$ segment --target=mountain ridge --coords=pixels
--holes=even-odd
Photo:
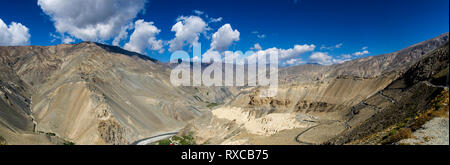
[[[0,47],[0,109],[0,134],[11,144],[61,144],[69,141],[78,144],[127,144],[154,135],[158,132],[171,131],[183,128],[187,131],[196,121],[225,114],[211,114],[212,105],[238,107],[250,114],[252,122],[261,122],[262,118],[273,119],[280,117],[290,122],[294,116],[288,114],[303,114],[302,119],[310,118],[312,114],[323,119],[344,120],[346,110],[387,86],[400,75],[395,69],[401,72],[412,63],[420,59],[424,53],[438,47],[442,43],[448,40],[448,33],[407,48],[406,52],[376,57],[370,57],[332,66],[304,65],[280,69],[280,94],[274,98],[260,98],[255,96],[261,88],[207,87],[173,87],[169,81],[171,67],[147,56],[112,46],[91,42],[84,42],[76,44],[62,44],[54,46],[16,46]],[[235,123],[228,123],[231,129],[245,132],[245,127],[260,130],[268,129],[276,135],[281,128],[263,127],[248,125],[241,127]],[[381,64],[385,60],[399,65],[390,65],[395,71],[387,69]],[[212,128],[223,125],[223,119],[212,119],[218,122]],[[285,123],[288,128],[297,128],[298,124]],[[222,143],[224,139],[213,138],[211,142]],[[343,123],[337,122],[335,127],[342,127]],[[229,130],[215,135],[226,135]],[[222,127],[214,131],[224,130]]]

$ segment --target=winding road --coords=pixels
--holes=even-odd
[[[437,88],[443,88],[448,89],[448,86],[436,85],[433,84],[428,81],[422,81],[422,83],[424,83],[429,86]]]
[[[341,122],[337,120],[331,120],[329,121],[322,121],[320,122],[316,125],[310,127],[304,130],[298,134],[295,138],[296,142],[301,143],[307,145],[316,145],[316,144],[303,141],[302,141],[299,139],[301,135],[302,135],[307,132],[310,131],[310,130],[322,125],[328,125],[332,124],[336,122]]]
[[[132,145],[145,145],[155,142],[165,139],[169,138],[179,133],[177,132],[179,131],[174,131],[176,132],[171,132],[165,133],[150,137],[133,142]]]
[[[317,125],[310,127],[303,131],[298,134],[295,138],[295,140],[299,143],[301,143],[307,145],[313,145],[315,144],[299,140],[299,137],[303,134],[314,128],[319,126],[323,124],[317,124]]]

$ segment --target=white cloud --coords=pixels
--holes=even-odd
[[[50,32],[50,37],[54,38],[51,41],[52,43],[56,41],[56,40],[60,40],[61,42],[65,44],[69,44],[75,42],[75,41],[76,40],[69,36],[59,35],[58,35],[51,33]]]
[[[200,62],[200,57],[196,56],[195,56],[190,60],[193,62]]]
[[[280,64],[289,65],[296,65],[306,63],[301,58],[297,57],[303,54],[314,50],[316,46],[312,44],[310,45],[306,44],[302,45],[296,45],[292,48],[286,49],[281,49],[275,47],[263,50],[259,44],[255,44],[253,50],[257,51],[249,51],[244,53],[239,51],[233,52],[235,51],[226,51],[220,52],[210,49],[203,54],[202,58],[208,57],[216,59],[227,60],[235,59],[238,64],[243,64],[247,61],[250,64],[255,64],[258,58],[258,57],[270,55],[277,55],[279,60]],[[193,57],[192,60],[198,61],[198,57]],[[266,63],[272,63],[275,61],[266,61]],[[202,62],[208,62],[207,60]]]
[[[324,45],[322,45],[320,49],[322,50],[325,49],[329,50],[338,49],[342,47],[343,45],[344,44],[340,43],[333,46],[330,46],[328,47]]]
[[[344,62],[349,61],[353,58],[352,57],[350,54],[344,54],[340,56],[339,55],[338,59],[334,59],[331,61],[335,64],[339,64]]]
[[[332,60],[333,64],[338,64],[351,60],[349,59],[334,59]]]
[[[352,54],[356,56],[360,56],[364,55],[369,54],[369,51],[365,50],[361,51],[359,51]]]
[[[198,43],[199,37],[200,34],[206,30],[207,30],[207,25],[200,17],[196,16],[190,16],[188,17],[182,16],[177,19],[178,22],[174,25],[172,27],[171,31],[175,32],[175,38],[168,42],[170,46],[168,51],[172,51],[171,52],[183,49],[184,46],[188,45],[192,46],[194,44]]]
[[[257,38],[262,39],[266,37],[266,35],[261,33],[258,31],[252,31],[251,33],[256,35]]]
[[[300,59],[297,57],[303,54],[314,50],[316,46],[314,44],[308,45],[309,44],[305,44],[303,45],[295,45],[294,48],[284,49],[274,47],[272,48],[257,51],[250,55],[246,57],[248,59],[249,63],[255,63],[258,57],[264,55],[278,55],[278,60],[282,62],[287,60],[288,61],[294,59]]]
[[[0,19],[0,45],[3,46],[10,46],[25,45],[29,44],[29,40],[31,36],[29,33],[29,29],[25,26],[20,23],[12,22],[9,26],[4,23],[2,19]]]
[[[343,54],[342,57],[344,59],[348,59],[352,57],[350,54]]]
[[[317,63],[321,65],[329,65],[333,64],[333,60],[331,56],[327,55],[329,54],[325,52],[316,52],[311,55],[309,60],[313,63]]]
[[[284,62],[294,59],[300,59],[297,57],[303,54],[314,50],[316,46],[314,44],[308,45],[309,44],[305,44],[303,45],[295,45],[294,48],[284,49],[274,47],[272,48],[257,51],[250,55],[246,57],[249,62],[251,64],[256,62],[258,57],[261,56],[266,55],[277,55],[279,61],[286,61]]]
[[[352,54],[355,56],[360,56],[365,55],[371,53],[367,50],[368,48],[369,47],[365,46],[364,47],[360,49],[362,50],[354,53]]]
[[[211,22],[213,23],[220,22],[224,19],[221,17],[217,17],[219,18],[211,18],[210,21]]]
[[[255,44],[254,45],[251,49],[250,47],[250,50],[262,50],[262,48],[260,44],[259,43],[257,43]]]
[[[161,31],[157,27],[153,25],[153,22],[145,22],[145,21],[141,19],[136,21],[134,26],[135,26],[134,32],[131,34],[129,42],[124,45],[124,48],[131,51],[142,53],[144,53],[145,49],[148,49],[158,51],[161,53],[165,50],[162,47],[162,41],[156,39],[156,35]]]
[[[312,51],[317,47],[313,44],[309,45],[307,44],[303,44],[305,45],[295,45],[294,48],[286,49],[277,49],[279,56],[280,59],[284,59],[296,57],[304,53]],[[273,49],[275,48],[270,48]]]
[[[66,33],[74,37],[82,40],[95,41],[102,41],[110,39],[119,35],[123,27],[133,20],[137,15],[145,6],[146,0],[134,0],[130,1],[118,0],[45,0],[38,0],[38,4],[45,13],[51,17],[54,22],[54,26],[59,33],[64,34]]]
[[[67,36],[63,38],[62,41],[62,42],[67,44],[75,42],[76,41],[72,38],[68,36]]]
[[[217,32],[213,34],[212,39],[211,45],[210,48],[218,51],[222,51],[227,50],[230,45],[235,41],[239,41],[240,32],[237,30],[233,30],[230,24],[226,24],[219,28]]]
[[[128,30],[133,29],[133,23],[129,23],[128,25],[122,27],[119,33],[114,39],[112,43],[115,46],[119,46],[119,42],[128,37]]]
[[[327,52],[314,52],[310,57],[309,61],[312,63],[316,63],[322,65],[327,65],[338,64],[351,60],[352,56],[349,54],[344,54],[340,56],[337,57],[339,58],[334,58],[330,56]]]
[[[306,62],[304,61],[300,58],[294,58],[289,60],[288,60],[282,64],[287,65],[296,65],[303,64]]]
[[[197,15],[203,15],[205,13],[203,11],[197,10],[192,11]]]

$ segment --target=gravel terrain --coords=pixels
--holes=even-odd
[[[405,139],[397,143],[400,144],[422,145],[449,145],[449,119],[447,118],[434,118],[422,126],[424,128],[422,128],[418,130],[413,133],[413,138]]]

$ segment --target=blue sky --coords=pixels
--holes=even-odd
[[[297,45],[314,45],[315,49],[294,55],[291,59],[297,59],[303,63],[311,62],[311,56],[315,53],[324,53],[319,55],[324,55],[333,59],[343,59],[344,54],[352,58],[356,58],[392,52],[413,44],[439,35],[448,32],[449,26],[449,0],[296,0],[244,0],[240,1],[222,0],[148,0],[143,7],[138,7],[138,14],[127,19],[131,24],[142,18],[144,22],[153,22],[150,26],[158,28],[159,32],[148,37],[154,37],[154,41],[161,41],[159,49],[155,47],[146,49],[143,53],[165,62],[170,59],[169,42],[175,38],[175,32],[171,30],[173,25],[180,21],[180,16],[198,16],[207,24],[205,29],[198,36],[198,42],[202,44],[202,53],[208,50],[212,41],[212,35],[225,24],[231,25],[232,31],[238,30],[239,34],[238,40],[234,39],[230,44],[226,44],[227,50],[234,51],[238,50],[247,51],[257,43],[261,46],[262,50],[273,48],[284,50],[292,49]],[[30,39],[21,45],[53,45],[62,43],[60,37],[70,37],[74,43],[84,40],[67,32],[63,33],[55,28],[55,15],[51,16],[51,11],[60,6],[48,6],[38,5],[38,1],[26,0],[2,0],[0,7],[0,18],[6,26],[11,26],[12,22],[17,22],[29,29]],[[134,29],[130,27],[126,36],[119,42],[119,46],[124,47],[125,43],[129,42]],[[115,35],[96,41],[111,44]],[[212,18],[222,18],[220,22],[211,22]],[[189,43],[182,48],[185,50],[189,49]],[[113,12],[105,10],[107,14]],[[92,23],[96,20],[88,19]]]

